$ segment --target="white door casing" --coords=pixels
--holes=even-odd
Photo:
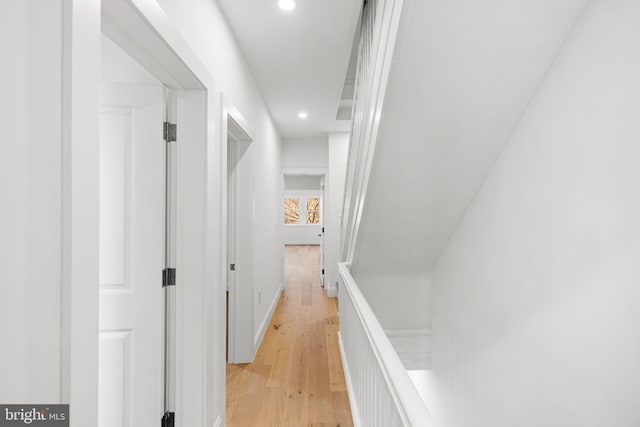
[[[164,411],[167,416],[175,414],[176,408],[176,329],[177,310],[176,301],[177,296],[176,289],[177,229],[177,190],[178,186],[177,171],[177,92],[164,86],[164,105],[165,109],[163,133],[165,156],[165,197],[164,206],[165,212],[164,227],[164,248],[163,293],[164,305],[163,309],[164,325],[164,371],[163,375],[164,385]]]
[[[319,235],[320,239],[320,282],[322,287],[325,287],[325,253],[324,255],[325,247],[325,228],[323,224]],[[321,207],[321,211],[324,212],[324,211]],[[321,212],[321,219],[323,215]]]
[[[300,199],[300,225],[283,225],[284,244],[316,244],[320,245],[320,255],[319,259],[320,277],[320,282],[323,287],[326,285],[325,267],[326,251],[325,238],[326,240],[325,215],[329,212],[325,207],[327,199],[328,170],[323,168],[283,168],[282,171],[283,178],[282,183],[282,201],[286,197],[296,197]],[[317,188],[304,190],[300,189],[293,190],[287,189],[285,184],[287,176],[303,176],[312,177],[316,176],[320,178],[320,189]],[[320,222],[316,225],[305,224],[307,212],[306,205],[308,197],[318,197],[320,200]]]
[[[220,121],[219,98],[212,76],[157,3],[144,0],[63,0],[63,132],[62,311],[62,376],[61,399],[74,407],[71,427],[96,426],[98,421],[98,407],[99,278],[99,137],[100,101],[98,96],[100,76],[101,32],[105,34],[142,65],[159,81],[178,92],[178,136],[186,142],[178,147],[179,159],[177,172],[182,198],[178,200],[176,232],[178,282],[184,281],[185,286],[177,286],[176,313],[176,402],[176,426],[219,426],[224,420],[224,374],[223,331],[222,284],[224,280],[223,211],[224,178],[220,173],[225,152],[217,131]],[[125,350],[126,338],[113,336],[122,342],[120,353]]]
[[[163,412],[163,359],[164,307],[161,275],[164,264],[165,198],[165,147],[163,143],[162,126],[164,109],[162,84],[146,84],[142,85],[103,83],[101,87],[100,142],[100,277],[99,358],[99,427],[132,427],[157,426]]]
[[[326,175],[321,175],[321,181],[322,195],[320,199],[320,220],[321,230],[319,234],[320,240],[320,267],[320,282],[322,287],[325,287],[325,221],[325,215],[326,211],[324,207],[326,198],[325,195],[325,187]]]
[[[235,315],[236,259],[236,182],[234,170],[236,161],[236,146],[235,142],[228,139],[227,142],[227,264],[227,290],[228,294],[227,311],[227,361],[232,364],[235,359],[235,328],[236,322]]]
[[[228,270],[229,301],[228,310],[228,363],[247,363],[252,361],[255,352],[254,333],[253,263],[252,252],[253,239],[252,226],[253,220],[252,191],[252,160],[250,146],[253,139],[245,129],[246,124],[239,114],[234,111],[229,113],[227,120],[227,176],[228,208],[227,212]]]

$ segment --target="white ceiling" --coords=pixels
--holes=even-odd
[[[278,129],[284,138],[303,138],[323,135],[332,131],[346,131],[350,129],[349,121],[335,119],[339,107],[354,35],[360,12],[362,0],[296,0],[297,6],[293,12],[285,13],[278,8],[276,0],[217,0],[234,32],[247,62],[252,71]],[[300,110],[307,111],[309,116],[304,120],[297,118]]]
[[[587,5],[588,0],[418,0],[405,0],[379,132],[378,140],[357,243],[357,254],[352,271],[356,274],[428,273],[442,252],[544,78],[560,49]]]

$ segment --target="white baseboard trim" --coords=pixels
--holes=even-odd
[[[338,290],[336,287],[332,287],[328,286],[324,289],[326,289],[327,295],[329,297],[337,297],[338,295]]]
[[[353,423],[355,427],[362,427],[356,400],[355,402],[355,390],[353,389],[353,385],[349,368],[346,357],[344,351],[342,337],[340,331],[338,331],[338,341],[339,347],[347,389],[350,405]]]
[[[275,294],[274,298],[271,303],[266,315],[263,320],[259,328],[254,337],[254,354],[252,358],[252,361],[261,343],[274,312],[281,295],[284,289],[283,282],[279,286],[278,290]]]

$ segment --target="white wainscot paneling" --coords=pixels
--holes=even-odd
[[[419,393],[417,388],[374,314],[350,273],[348,263],[339,263],[340,278],[339,295],[340,325],[339,342],[354,424],[357,427],[436,427],[423,395]]]
[[[431,365],[431,346],[430,348],[431,332],[429,329],[398,329],[394,330],[384,330],[400,359],[407,370],[423,370],[430,369]]]

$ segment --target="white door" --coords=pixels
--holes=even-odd
[[[164,109],[162,84],[129,84],[103,83],[101,87],[100,160],[100,256],[99,413],[99,427],[158,427],[163,414],[164,304],[162,282],[162,272],[164,264],[165,206],[165,147],[162,130]]]
[[[318,236],[320,237],[320,276],[321,286],[325,288],[325,258],[324,254],[325,246],[325,229],[323,225],[321,228],[321,232]],[[322,215],[321,218],[325,218]]]
[[[320,175],[322,194],[320,198],[320,204],[319,208],[320,212],[320,216],[321,232],[319,233],[320,241],[320,276],[321,286],[325,287],[325,234],[325,229],[324,225],[325,221],[325,211],[324,207],[325,197],[325,175]]]

